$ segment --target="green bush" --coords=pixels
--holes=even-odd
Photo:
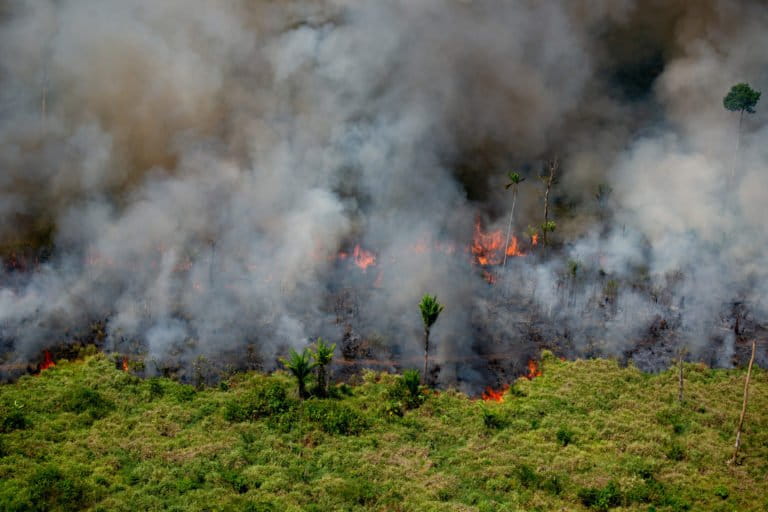
[[[402,375],[398,377],[394,385],[389,388],[387,392],[389,400],[403,404],[407,410],[417,408],[423,404],[426,398],[422,391],[420,383],[420,373],[416,370],[406,370]]]
[[[715,496],[716,496],[724,500],[728,498],[730,494],[728,488],[722,485],[719,485],[715,487],[714,492]]]
[[[155,377],[156,378],[151,378],[148,382],[149,391],[151,399],[161,398],[164,394],[164,389],[159,378]]]
[[[564,486],[562,480],[559,475],[551,475],[544,480],[541,484],[541,488],[552,495],[559,496],[563,491]]]
[[[2,416],[0,420],[0,433],[8,433],[17,430],[23,430],[31,426],[31,424],[24,414],[18,410],[13,410]]]
[[[330,434],[353,435],[360,433],[368,426],[363,416],[350,407],[340,403],[331,401],[324,401],[312,400],[305,403],[304,411],[306,418],[319,425],[322,430]]]
[[[504,428],[507,424],[507,420],[502,414],[483,408],[482,411],[482,415],[484,426],[488,429],[499,429]]]
[[[556,438],[559,443],[564,447],[570,444],[573,440],[574,435],[572,431],[564,427],[560,427],[556,433]]]
[[[62,405],[65,411],[80,414],[85,413],[93,419],[100,419],[106,416],[114,410],[114,404],[106,399],[98,392],[90,388],[83,387],[79,387],[65,395]]]
[[[295,400],[289,398],[285,388],[280,384],[276,382],[271,382],[264,387],[241,398],[236,398],[229,401],[225,406],[224,417],[231,422],[241,422],[285,413],[291,410],[296,404]]]
[[[538,487],[540,481],[540,477],[533,468],[527,465],[521,465],[516,468],[516,475],[521,485],[526,488],[534,488]]]
[[[55,466],[45,466],[35,471],[28,480],[29,497],[34,510],[44,511],[51,510],[82,510],[86,505],[86,489],[82,484],[68,477]]]
[[[668,447],[666,453],[666,457],[671,460],[676,461],[680,461],[685,458],[685,454],[683,446],[677,442],[671,442]]]
[[[612,508],[619,507],[622,503],[622,495],[618,485],[615,481],[611,481],[603,488],[583,488],[578,491],[578,497],[584,506],[601,511],[606,511]]]

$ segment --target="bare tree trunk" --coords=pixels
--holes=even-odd
[[[509,246],[514,216],[517,194],[518,190],[517,185],[514,185],[513,198],[512,206],[509,220],[505,246],[504,250],[504,254],[503,263],[502,267],[505,267],[507,259],[507,253]]]
[[[327,379],[325,365],[321,364],[317,366],[318,390],[318,395],[323,398],[327,397]]]
[[[756,351],[756,337],[752,343],[752,350],[751,357],[749,362],[747,375],[745,381],[742,408],[739,421],[736,432],[736,438],[734,448],[734,452],[729,464],[736,464],[738,453],[740,448],[741,440],[741,435],[747,407],[749,386],[751,376],[751,372],[755,357]]]
[[[425,385],[428,384],[428,373],[427,375],[428,367],[429,340],[430,332],[430,328],[425,326],[424,335],[424,345],[425,349],[424,354],[424,362],[423,381]]]
[[[679,372],[678,379],[679,383],[678,390],[678,401],[682,404],[684,395],[683,392],[684,385],[683,360],[683,351],[681,348],[679,355]]]
[[[554,181],[554,176],[558,166],[558,159],[556,155],[549,163],[549,176],[545,179],[546,189],[544,201],[545,203],[544,208],[544,222],[542,231],[543,233],[543,244],[546,248],[548,244],[547,233],[547,227],[549,219],[549,196],[552,185]]]
[[[732,169],[731,176],[731,185],[734,186],[735,184],[735,179],[736,169],[738,166],[740,159],[741,138],[742,126],[744,114],[743,108],[740,113],[738,129],[737,134],[737,140],[736,153]]]

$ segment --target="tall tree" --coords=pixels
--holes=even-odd
[[[542,224],[543,240],[543,245],[546,247],[548,243],[547,233],[553,231],[556,226],[555,222],[549,220],[549,198],[551,189],[556,180],[555,175],[559,166],[559,161],[557,156],[549,161],[547,167],[548,173],[544,175],[540,176],[540,178],[544,183],[546,188],[544,200],[544,221]]]
[[[512,188],[513,192],[513,197],[512,204],[508,226],[506,239],[506,243],[504,249],[503,267],[505,267],[507,259],[507,252],[509,248],[511,233],[514,217],[516,202],[518,191],[518,186],[526,178],[522,178],[519,173],[515,172],[508,173],[509,183],[505,184],[505,189],[508,189]]]
[[[739,122],[737,136],[737,147],[736,151],[738,157],[741,147],[741,140],[742,124],[745,112],[751,114],[755,113],[755,108],[761,96],[761,92],[754,90],[746,83],[738,83],[732,87],[723,100],[724,109],[734,112],[739,112]],[[736,165],[732,167],[731,180],[735,178]]]
[[[430,296],[429,294],[425,294],[420,301],[419,306],[424,326],[424,380],[426,384],[427,379],[429,344],[430,332],[431,328],[437,320],[444,307],[443,305],[439,303],[437,296]]]
[[[752,342],[752,350],[745,382],[743,396],[742,408],[736,432],[736,436],[733,455],[728,464],[736,464],[741,442],[741,437],[743,425],[745,419],[748,400],[749,387],[752,369],[756,352],[756,338],[754,338]]]
[[[308,380],[315,365],[310,360],[310,352],[305,348],[300,354],[291,348],[289,358],[283,362],[287,369],[293,374],[297,381],[299,398],[304,399],[309,397],[306,386]]]
[[[314,360],[317,371],[317,394],[321,397],[326,397],[328,393],[327,371],[326,370],[327,365],[331,363],[336,344],[327,345],[321,337],[318,337],[315,346],[315,348],[311,355]]]

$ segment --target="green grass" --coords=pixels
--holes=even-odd
[[[295,510],[510,511],[588,510],[661,511],[739,511],[768,509],[768,376],[762,369],[754,373],[740,465],[727,467],[741,401],[744,370],[712,370],[693,364],[686,366],[686,402],[677,405],[676,371],[650,376],[607,360],[562,362],[545,352],[542,377],[516,382],[502,403],[476,401],[452,390],[418,396],[397,376],[367,372],[359,385],[334,387],[331,399],[299,401],[291,378],[282,372],[269,376],[253,373],[236,375],[221,387],[199,391],[167,379],[142,379],[118,370],[103,355],[72,363],[61,362],[54,368],[0,387],[0,510],[66,510],[291,511]]]

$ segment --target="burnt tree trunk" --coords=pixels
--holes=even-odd
[[[751,372],[755,357],[756,351],[756,337],[752,343],[752,349],[751,356],[748,367],[748,371],[746,376],[743,397],[742,408],[736,432],[736,438],[734,448],[734,452],[729,464],[735,464],[737,460],[738,454],[740,447],[742,430],[745,417],[748,400],[749,385],[751,376]]]
[[[554,182],[555,175],[558,165],[558,159],[556,155],[549,163],[549,175],[544,178],[544,180],[546,187],[544,201],[544,222],[542,227],[543,237],[543,244],[546,248],[548,244],[548,237],[547,237],[549,217],[549,197],[552,186]]]

